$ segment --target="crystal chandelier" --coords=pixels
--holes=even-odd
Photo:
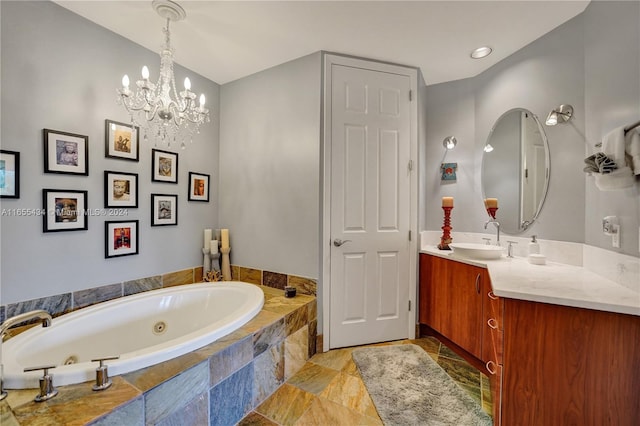
[[[191,84],[189,78],[185,78],[183,91],[177,92],[173,69],[173,50],[170,44],[169,22],[183,20],[187,14],[181,6],[171,0],[154,0],[151,5],[157,13],[166,20],[166,26],[163,30],[165,37],[165,43],[160,53],[160,73],[157,83],[149,81],[149,70],[145,64],[142,69],[142,79],[137,81],[132,91],[129,86],[130,81],[126,74],[122,79],[122,88],[117,89],[118,97],[118,103],[123,105],[130,114],[132,124],[143,129],[143,139],[146,143],[150,137],[155,139],[156,146],[159,139],[170,147],[179,143],[182,149],[186,148],[185,140],[193,141],[193,135],[199,133],[199,126],[203,123],[210,121],[209,111],[205,106],[205,94],[200,95],[198,105],[195,100],[196,94],[191,91]]]

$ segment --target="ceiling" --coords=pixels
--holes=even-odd
[[[294,59],[322,50],[419,67],[428,85],[474,76],[585,10],[589,1],[538,0],[520,1],[449,1],[177,1],[186,11],[186,19],[171,24],[171,38],[176,62],[220,84],[226,83]],[[54,1],[60,5],[153,51],[158,51],[163,41],[162,28],[165,22],[153,9],[150,1]],[[483,45],[492,46],[494,53],[486,58],[474,61],[468,56],[473,49]],[[149,64],[152,71],[159,68],[159,64]]]

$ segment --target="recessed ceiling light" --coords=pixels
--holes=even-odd
[[[476,49],[472,51],[470,56],[474,59],[478,59],[483,58],[491,54],[492,50],[491,48],[487,46],[483,46]]]

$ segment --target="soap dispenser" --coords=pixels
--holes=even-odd
[[[540,247],[538,241],[537,243],[536,235],[533,235],[530,243],[528,248],[529,250],[529,254],[539,254],[540,252]]]

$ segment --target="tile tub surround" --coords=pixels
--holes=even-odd
[[[112,377],[114,384],[107,391],[95,392],[91,390],[92,382],[60,387],[58,396],[44,403],[32,402],[37,390],[9,390],[9,397],[0,403],[3,423],[21,425],[62,424],[119,425],[171,424],[234,424],[273,393],[313,355],[310,350],[316,338],[310,331],[309,323],[315,321],[316,300],[313,296],[299,295],[294,298],[285,298],[282,291],[262,286],[265,296],[265,305],[258,315],[238,330],[200,349],[160,364],[120,376]],[[6,414],[9,406],[13,414]],[[51,373],[55,378],[55,369]]]
[[[30,300],[0,306],[0,323],[4,322],[5,319],[31,310],[42,309],[48,312],[55,317],[98,303],[142,292],[179,285],[191,284],[203,281],[202,267],[195,267],[178,271],[92,288]],[[232,279],[279,289],[284,289],[286,285],[296,287],[298,294],[316,296],[316,280],[313,279],[232,265]]]

